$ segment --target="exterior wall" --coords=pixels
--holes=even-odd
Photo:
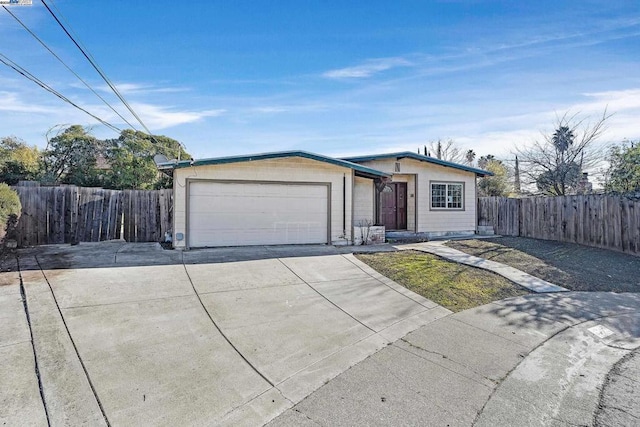
[[[408,182],[407,188],[408,228],[415,224],[415,218],[410,215],[417,215],[418,229],[413,231],[435,233],[458,232],[470,232],[476,230],[476,178],[474,173],[405,158],[397,161],[400,165],[400,172],[396,172],[396,159],[391,158],[364,162],[360,162],[362,165],[393,174],[393,181],[400,182]],[[455,182],[464,182],[464,210],[430,210],[430,181]],[[410,184],[413,177],[413,186]]]
[[[330,232],[332,244],[351,244],[352,192],[353,173],[351,169],[299,157],[289,157],[291,158],[272,159],[214,165],[207,165],[177,169],[174,172],[174,216],[173,243],[175,248],[185,248],[187,237],[187,210],[188,196],[187,191],[189,179],[290,182],[308,182],[331,183],[331,205]],[[343,229],[343,176],[346,184],[345,189],[345,223]],[[177,233],[183,233],[186,238],[178,242],[176,238]]]
[[[361,227],[356,225],[354,228],[354,245],[370,245],[381,244],[385,243],[386,238],[384,226],[379,226]]]
[[[359,177],[355,177],[354,184],[354,225],[357,226],[362,222],[369,222],[373,225],[375,222],[375,203],[374,199],[375,195],[375,189],[373,180]]]

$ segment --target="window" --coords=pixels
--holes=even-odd
[[[431,182],[431,209],[456,209],[461,210],[464,208],[463,197],[463,183],[441,183]]]

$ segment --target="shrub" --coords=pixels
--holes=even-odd
[[[11,228],[15,227],[16,224],[22,209],[18,194],[5,183],[0,183],[0,241],[3,239],[6,233],[11,236]]]

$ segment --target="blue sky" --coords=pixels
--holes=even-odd
[[[597,117],[607,105],[612,114],[603,143],[640,137],[640,1],[575,1],[331,1],[156,1],[152,2],[48,0],[48,4],[57,8],[87,49],[152,131],[180,140],[196,158],[279,150],[300,149],[331,155],[351,155],[417,149],[432,140],[451,138],[480,155],[489,154],[507,158],[515,145],[529,144],[544,131],[553,132],[554,117],[567,111]],[[0,64],[0,136],[15,135],[43,147],[45,131],[57,124],[90,124],[98,137],[113,137],[117,134]],[[0,52],[93,113],[119,127],[128,126],[86,89],[4,11],[0,9]],[[62,32],[39,0],[33,0],[34,5],[10,9],[126,117],[124,108]]]

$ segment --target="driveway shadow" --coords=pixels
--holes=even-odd
[[[207,248],[184,251],[178,250],[166,250],[158,243],[129,243],[119,240],[101,242],[81,243],[74,245],[65,244],[41,246],[21,249],[16,252],[22,270],[43,269],[98,268],[111,267],[198,264],[220,263],[266,259],[323,256],[368,251],[385,251],[396,250],[388,245],[368,246],[350,246],[340,247],[328,245],[295,245]]]

